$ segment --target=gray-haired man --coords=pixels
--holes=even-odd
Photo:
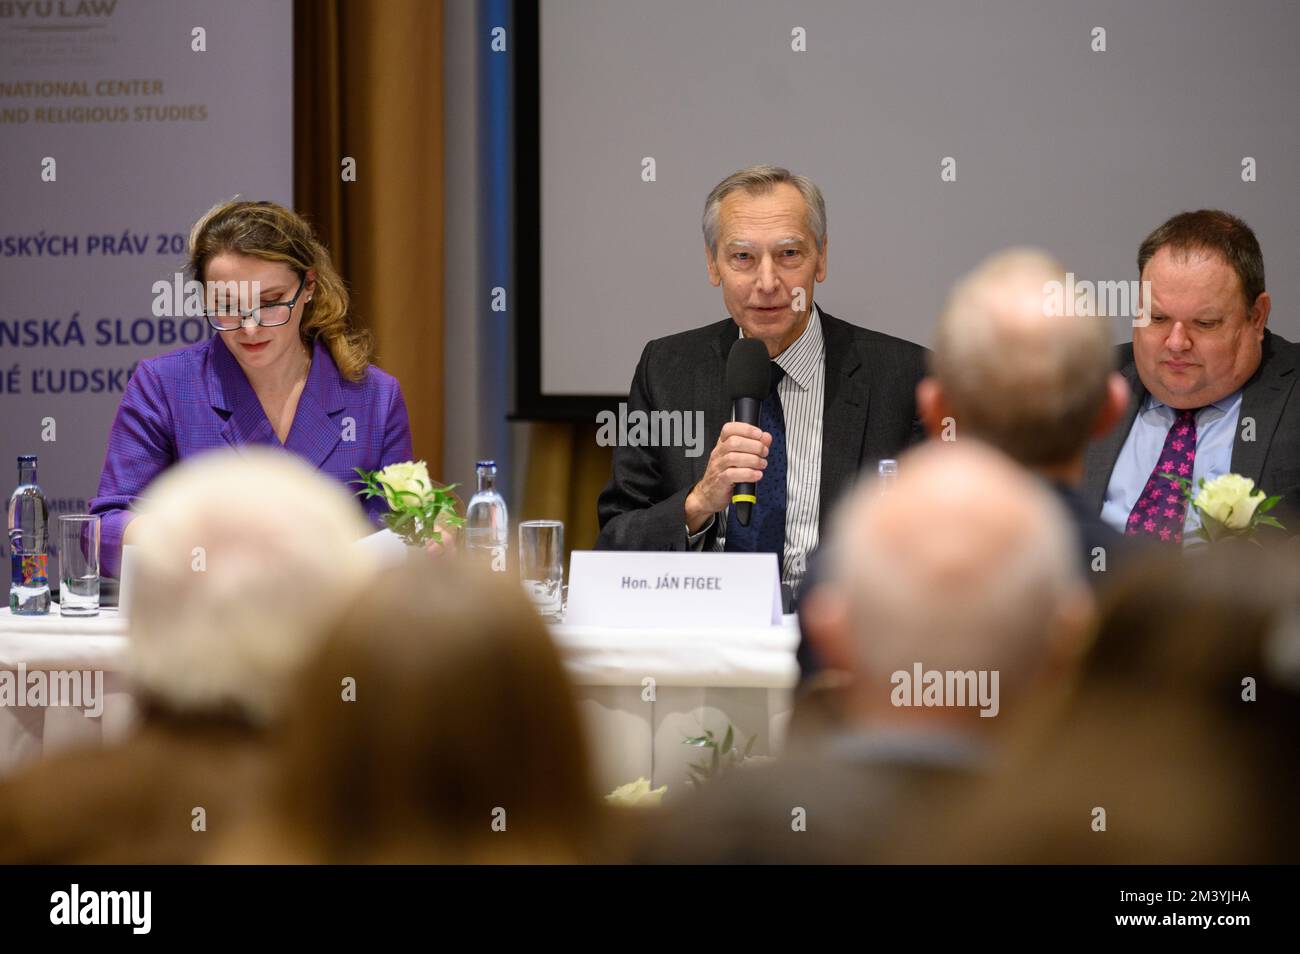
[[[642,354],[629,391],[629,411],[704,412],[705,438],[715,443],[709,456],[688,457],[683,447],[616,447],[612,475],[598,502],[601,548],[648,550],[767,550],[778,553],[782,582],[797,592],[808,556],[817,545],[833,503],[853,481],[862,466],[893,456],[923,436],[915,406],[915,387],[924,373],[925,350],[918,345],[838,320],[814,303],[814,287],[827,273],[826,211],[821,191],[812,182],[783,168],[759,165],[740,170],[719,183],[707,198],[703,223],[707,275],[721,289],[728,318],[700,328],[649,342]],[[777,370],[757,427],[732,421],[732,407],[724,383],[729,348],[742,336],[762,340]],[[734,484],[756,484],[755,518],[772,531],[760,535],[728,518]]]

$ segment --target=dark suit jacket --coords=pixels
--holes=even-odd
[[[615,447],[611,479],[598,500],[599,549],[686,550],[684,504],[686,496],[703,475],[723,425],[731,419],[732,407],[725,390],[726,357],[738,337],[738,327],[730,317],[712,325],[649,342],[640,358],[629,393],[628,410],[704,411],[703,453],[689,458],[682,447]],[[825,381],[819,527],[824,537],[833,504],[854,481],[863,463],[894,457],[924,436],[915,405],[915,386],[925,372],[926,348],[838,320],[819,307],[825,348]],[[712,545],[717,526],[716,521],[705,540],[706,549]]]
[[[1099,515],[1099,507],[1095,510],[1081,493],[1074,487],[1052,481],[1048,485],[1066,510],[1077,534],[1080,547],[1079,556],[1084,577],[1095,590],[1101,588],[1108,579],[1120,574],[1129,566],[1134,565],[1141,557],[1146,548],[1154,545],[1139,538],[1125,536],[1102,521]],[[1094,571],[1094,551],[1100,548],[1105,552],[1105,572]]]
[[[1260,367],[1245,385],[1231,460],[1231,471],[1251,479],[1269,495],[1284,495],[1273,514],[1287,527],[1287,535],[1300,534],[1300,389],[1296,386],[1300,376],[1300,346],[1266,330]],[[1125,419],[1105,437],[1089,446],[1086,458],[1085,498],[1096,513],[1101,510],[1113,468],[1139,410],[1148,393],[1137,374],[1131,343],[1118,347],[1118,368],[1131,385],[1132,397]],[[1242,424],[1248,418],[1255,419],[1254,441],[1244,441]]]

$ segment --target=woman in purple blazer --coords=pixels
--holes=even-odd
[[[89,510],[102,516],[102,568],[107,575],[118,576],[121,544],[131,541],[130,522],[138,518],[128,508],[154,478],[174,462],[209,449],[257,443],[284,448],[344,483],[356,479],[355,466],[371,470],[413,458],[407,409],[397,380],[369,363],[369,336],[349,325],[347,292],[324,247],[301,216],[273,203],[233,201],[213,207],[191,232],[189,269],[206,291],[206,316],[214,334],[203,342],[140,362],[129,380],[113,424],[98,491]],[[256,301],[220,294],[239,287],[226,282],[261,283]],[[362,505],[376,526],[387,505],[380,497]]]

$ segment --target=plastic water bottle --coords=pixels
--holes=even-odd
[[[493,571],[502,572],[506,571],[506,558],[508,542],[508,515],[505,501],[496,488],[497,469],[494,460],[483,460],[476,463],[477,481],[477,491],[470,499],[466,515],[466,548],[468,555],[489,565]]]
[[[36,482],[37,458],[34,454],[18,456],[19,485],[9,499],[8,514],[8,528],[11,562],[10,610],[18,615],[44,615],[50,612],[51,593],[48,581],[48,506],[43,492]]]

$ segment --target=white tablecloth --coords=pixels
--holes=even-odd
[[[592,742],[597,780],[604,791],[642,776],[678,792],[687,775],[687,765],[708,754],[681,741],[710,729],[720,738],[733,725],[740,748],[754,735],[753,755],[774,754],[783,737],[798,671],[794,653],[799,637],[794,617],[786,617],[782,626],[731,630],[704,629],[644,630],[556,625],[550,629],[577,689],[578,702]],[[103,671],[106,698],[102,717],[88,718],[79,710],[62,708],[0,707],[0,776],[39,754],[114,738],[128,731],[136,712],[123,675],[127,657],[126,625],[115,609],[103,609],[99,617],[81,618],[13,616],[7,608],[0,611],[0,670]]]
[[[128,732],[137,712],[122,673],[126,657],[125,622],[112,607],[103,609],[97,617],[66,618],[59,615],[56,603],[47,617],[14,616],[7,607],[0,610],[0,671],[19,673],[22,666],[27,672],[86,671],[103,673],[103,713],[92,717],[81,709],[55,706],[0,705],[0,777],[39,755],[115,739]]]

